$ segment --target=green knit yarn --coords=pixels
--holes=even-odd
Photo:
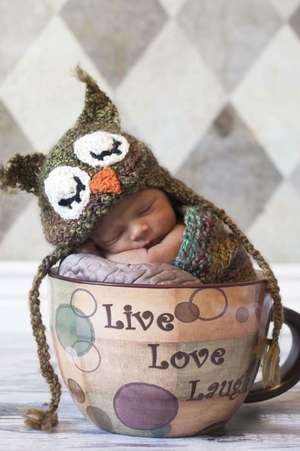
[[[210,245],[212,237],[215,235],[215,226],[218,218],[213,214],[211,210],[206,210],[198,206],[183,206],[185,229],[181,246],[178,254],[173,263],[176,266],[191,273],[205,283],[208,282],[207,277],[211,261]]]
[[[225,232],[222,222],[212,210],[205,209],[200,206],[183,206],[185,229],[181,246],[178,254],[172,264],[192,274],[200,279],[204,283],[218,283],[227,281],[236,282],[248,281],[257,279],[257,277],[250,260],[245,250],[234,236]]]

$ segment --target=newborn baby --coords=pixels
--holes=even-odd
[[[182,241],[185,228],[184,223],[180,222],[170,201],[165,193],[158,189],[151,188],[136,192],[129,195],[115,204],[111,208],[99,221],[90,239],[81,247],[79,251],[98,254],[112,261],[124,263],[170,263],[174,261],[179,251]]]
[[[249,256],[232,234],[227,232],[223,224],[212,212],[193,206],[186,206],[174,208],[168,196],[161,190],[154,188],[148,188],[128,195],[115,204],[100,218],[89,239],[79,248],[79,252],[95,253],[113,262],[136,264],[145,263],[169,263],[188,272],[205,283],[228,281],[232,282],[254,280],[256,276]]]

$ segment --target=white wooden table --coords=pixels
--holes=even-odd
[[[230,421],[227,426],[225,435],[216,437],[200,436],[182,438],[142,438],[113,434],[99,430],[85,419],[74,404],[68,392],[63,390],[62,401],[59,408],[59,414],[60,422],[56,432],[51,434],[45,432],[29,430],[23,423],[22,412],[26,405],[38,407],[44,402],[49,402],[49,395],[46,384],[39,373],[35,344],[34,340],[30,334],[0,334],[0,350],[1,360],[0,383],[0,451],[36,450],[40,451],[79,450],[100,450],[104,449],[117,450],[143,450],[147,448],[158,450],[228,450],[276,450],[291,449],[300,450],[300,383],[293,387],[289,392],[271,400],[253,404],[244,404]],[[288,337],[285,342],[288,346]]]

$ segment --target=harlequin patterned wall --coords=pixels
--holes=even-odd
[[[240,2],[228,0],[132,0],[125,2],[121,0],[31,0],[23,1],[0,2],[1,43],[0,47],[0,160],[5,161],[16,152],[26,154],[36,150],[46,152],[68,127],[72,126],[83,106],[84,88],[70,73],[78,62],[92,74],[117,104],[122,116],[124,129],[147,142],[164,165],[193,188],[226,210],[247,234],[255,245],[270,262],[296,262],[300,260],[299,234],[300,230],[300,132],[299,123],[300,101],[300,0],[244,0]],[[39,260],[50,248],[42,236],[36,200],[27,193],[14,196],[2,195],[0,203],[0,260]],[[16,23],[16,16],[23,18]]]

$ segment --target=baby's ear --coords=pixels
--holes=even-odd
[[[41,168],[46,158],[45,154],[36,152],[36,153],[23,156],[19,154],[17,154],[10,159],[5,166],[0,165],[0,190],[6,191],[11,193],[15,193],[15,189],[22,190],[38,195],[38,179]]]

